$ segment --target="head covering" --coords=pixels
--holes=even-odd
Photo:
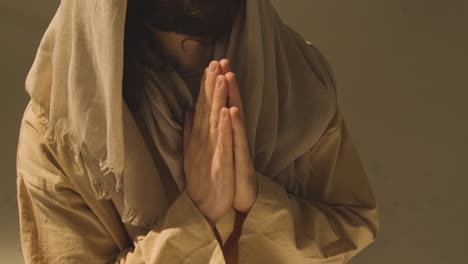
[[[34,112],[46,120],[47,128],[45,139],[64,144],[63,136],[71,137],[71,147],[88,154],[86,161],[95,160],[98,173],[90,173],[89,177],[97,199],[108,199],[117,195],[126,208],[121,221],[149,228],[162,214],[166,206],[159,176],[170,173],[180,190],[184,188],[185,179],[180,164],[183,120],[180,105],[195,107],[195,100],[186,92],[188,88],[176,73],[155,75],[148,91],[154,126],[171,127],[151,134],[158,149],[169,170],[147,158],[149,152],[122,97],[124,27],[126,10],[126,0],[89,0],[85,1],[62,1],[40,44],[35,60],[26,80],[26,89],[31,97]],[[236,17],[231,33],[216,42],[215,59],[228,58],[237,77],[244,109],[249,147],[257,171],[272,178],[313,146],[324,132],[337,109],[337,97],[333,79],[325,59],[315,47],[282,22],[269,0],[247,0]],[[184,104],[175,104],[179,95],[184,95]]]

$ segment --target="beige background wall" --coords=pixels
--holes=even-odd
[[[341,107],[374,186],[381,212],[381,230],[377,242],[355,259],[352,263],[371,264],[413,264],[468,263],[468,226],[467,190],[468,186],[468,50],[468,1],[462,0],[437,1],[433,0],[357,0],[353,1],[321,0],[272,0],[287,23],[320,48],[332,64],[338,81]],[[3,263],[22,263],[18,235],[15,183],[15,155],[20,118],[28,98],[24,90],[24,79],[31,64],[40,39],[59,1],[1,0],[0,5],[0,71],[2,83],[0,90],[2,103],[1,152],[2,182],[0,186],[0,255]]]

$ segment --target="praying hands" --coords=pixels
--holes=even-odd
[[[235,74],[231,72],[229,61],[224,59],[220,61],[212,61],[203,76],[195,109],[195,113],[186,112],[183,135],[184,169],[186,177],[186,192],[205,216],[212,226],[224,216],[231,207],[246,215],[257,199],[257,181],[256,174],[249,148],[247,137],[244,114],[238,85]]]

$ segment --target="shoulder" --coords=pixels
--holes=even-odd
[[[314,44],[310,41],[304,40],[307,45],[311,51],[312,52],[314,53],[316,58],[317,58],[317,61],[323,70],[323,74],[327,76],[328,80],[330,81],[333,86],[336,86],[336,81],[334,71],[329,61],[322,51]]]
[[[59,183],[68,183],[67,175],[70,170],[76,169],[76,161],[78,153],[66,143],[68,141],[64,140],[65,144],[59,145],[46,138],[47,126],[47,122],[46,118],[37,112],[30,100],[24,111],[21,121],[17,146],[16,161],[17,177],[22,179],[41,188],[49,188]]]
[[[331,88],[336,88],[336,81],[333,69],[328,59],[320,49],[319,49],[317,44],[304,38],[302,35],[292,28],[286,25],[285,25],[291,37],[295,40],[296,46],[302,53],[306,59],[309,65],[316,75],[319,77],[323,84],[330,86],[334,86]]]

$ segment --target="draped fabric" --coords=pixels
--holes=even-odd
[[[147,157],[142,157],[141,153],[150,153],[148,146],[122,97],[123,55],[123,42],[126,6],[126,0],[90,0],[86,1],[62,1],[40,45],[33,65],[27,77],[26,88],[32,99],[32,109],[47,125],[46,139],[65,145],[63,138],[67,135],[71,147],[80,151],[86,156],[89,180],[98,199],[115,199],[126,206],[122,221],[138,226],[151,227],[160,217],[168,206],[161,183],[161,175],[169,173],[181,191],[184,187],[184,176],[181,163],[182,121],[183,112],[189,108],[193,109],[196,101],[177,72],[151,72],[143,114],[156,150],[169,168],[154,163]],[[293,30],[284,24],[268,0],[250,0],[240,9],[230,33],[217,41],[214,59],[228,58],[238,78],[245,113],[248,142],[257,171],[274,178],[286,167],[316,144],[337,111],[337,98],[333,78],[320,52]]]

